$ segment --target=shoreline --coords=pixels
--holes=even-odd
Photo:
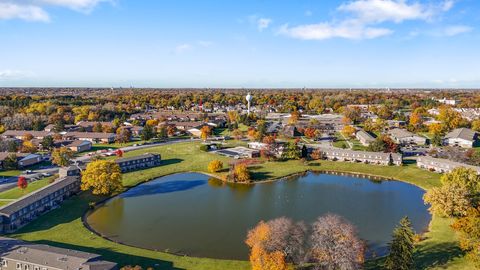
[[[109,201],[129,190],[138,186],[161,178],[178,174],[193,173],[201,174],[215,178],[224,183],[229,184],[249,185],[266,184],[281,181],[289,181],[295,179],[290,179],[298,176],[302,176],[311,173],[325,174],[357,177],[378,181],[397,181],[417,187],[426,192],[424,188],[409,182],[398,179],[378,175],[344,171],[340,170],[304,170],[306,171],[297,172],[282,176],[264,180],[251,182],[252,183],[237,183],[226,181],[211,173],[199,171],[188,171],[169,173],[161,176],[153,177],[149,179],[130,186],[121,192],[97,202],[93,208],[90,208],[85,211],[81,218],[81,222],[86,229],[92,233],[108,241],[124,246],[156,252],[160,252],[175,256],[179,256],[191,258],[202,259],[224,260],[243,261],[243,260],[228,259],[204,257],[198,257],[185,254],[142,247],[137,246],[113,240],[113,239],[98,232],[91,227],[87,220],[88,215],[95,211],[99,207],[104,206]],[[426,229],[421,233],[422,235],[430,231],[430,227],[435,217],[433,214]],[[369,259],[378,259],[384,257],[382,256]]]

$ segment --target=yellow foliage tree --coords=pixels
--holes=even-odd
[[[254,228],[248,232],[247,238],[245,242],[251,249],[250,255],[250,259],[252,270],[283,270],[287,269],[287,265],[285,259],[285,257],[283,253],[279,251],[271,252],[267,252],[264,248],[264,243],[270,239],[271,235],[271,231],[269,225],[263,221],[259,221],[261,222]]]
[[[442,132],[443,128],[441,124],[439,123],[433,123],[428,126],[429,132],[430,134],[435,135],[440,135]]]
[[[98,195],[108,195],[122,188],[122,177],[121,170],[118,164],[111,160],[97,160],[88,164],[85,171],[82,173],[82,177],[81,190],[87,190],[91,189],[93,194]]]
[[[57,165],[60,166],[67,166],[70,164],[70,160],[72,159],[74,154],[73,153],[70,149],[65,147],[60,147],[62,148],[57,148],[52,151],[51,157],[52,163]]]
[[[254,246],[251,251],[250,258],[251,265],[253,270],[287,270],[287,265],[285,261],[285,257],[282,252],[278,251],[272,252],[269,253],[259,246]]]
[[[355,130],[356,131],[354,127],[350,125],[346,125],[342,130],[342,134],[347,137],[351,137],[355,134]]]
[[[211,128],[209,127],[211,126],[206,125],[201,128],[201,137],[203,140],[207,140],[208,136],[210,136],[212,132]]]
[[[248,168],[245,164],[239,164],[234,166],[234,175],[235,181],[240,182],[247,183],[251,181],[251,177],[250,172]]]
[[[212,173],[214,173],[220,171],[223,167],[223,162],[219,160],[212,160],[208,165],[208,171]]]
[[[35,153],[37,151],[37,147],[30,141],[24,141],[22,144],[22,152],[25,153]]]

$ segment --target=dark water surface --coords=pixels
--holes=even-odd
[[[360,237],[366,240],[370,249],[381,255],[390,239],[392,230],[402,217],[406,215],[410,218],[416,231],[420,233],[426,229],[430,220],[430,216],[422,199],[424,191],[413,185],[395,181],[375,181],[356,177],[309,173],[292,180],[247,186],[223,184],[219,181],[198,173],[183,173],[164,177],[138,186],[110,200],[87,217],[87,221],[94,230],[115,241],[140,247],[200,257],[239,259],[247,259],[248,250],[244,243],[247,231],[260,221],[285,216],[310,223],[325,213],[333,213],[341,215],[353,223],[358,229]]]

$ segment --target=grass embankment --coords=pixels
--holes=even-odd
[[[245,261],[220,260],[177,256],[161,252],[144,250],[115,243],[104,239],[92,233],[83,226],[81,218],[83,214],[88,208],[88,203],[92,201],[99,201],[103,199],[85,193],[73,198],[64,203],[62,207],[46,214],[22,229],[12,236],[26,240],[97,253],[103,255],[105,259],[117,262],[121,265],[132,264],[138,264],[144,266],[153,266],[157,269],[250,269],[249,263]],[[313,162],[307,165],[296,161],[270,162],[257,165],[253,172],[256,181],[272,179],[308,170],[326,170],[361,173],[397,179],[414,184],[426,189],[439,185],[439,175],[416,168],[414,164],[410,164],[400,167],[388,167],[353,163],[331,162],[327,161]],[[227,158],[199,151],[199,144],[190,142],[162,146],[130,152],[124,156],[133,156],[148,152],[161,154],[164,164],[160,167],[124,174],[124,186],[128,188],[153,178],[173,173],[188,171],[205,172],[208,163],[212,160],[217,159],[228,162]],[[419,244],[415,256],[419,269],[473,269],[466,260],[461,257],[461,253],[457,246],[457,238],[449,226],[451,220],[434,217],[430,225],[430,231],[426,235],[427,239]],[[381,261],[370,261],[367,265],[369,269],[377,269]]]

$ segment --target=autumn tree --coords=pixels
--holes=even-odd
[[[118,149],[115,151],[115,155],[120,158],[123,157],[124,151],[120,149]]]
[[[439,123],[433,123],[429,125],[428,124],[428,129],[430,134],[434,136],[437,135],[441,135],[443,131],[443,126]]]
[[[364,243],[358,238],[355,227],[350,223],[339,216],[331,214],[326,215],[318,218],[312,225],[312,232],[310,238],[311,246],[310,255],[313,262],[321,269],[353,269],[351,270],[361,269],[364,261]]]
[[[115,161],[109,160],[96,160],[88,164],[85,170],[82,174],[81,190],[90,190],[91,188],[93,194],[98,195],[109,195],[116,191],[119,191],[122,187],[122,177],[121,170],[119,166]]]
[[[239,164],[234,165],[233,170],[233,178],[235,182],[248,183],[251,181],[251,175],[249,170],[246,164],[241,163]]]
[[[32,134],[28,133],[26,133],[23,137],[23,141],[30,141],[34,138]]]
[[[206,125],[205,125],[201,128],[200,132],[201,130],[201,137],[203,140],[207,140],[210,135],[212,134],[212,130],[210,126]]]
[[[456,128],[460,126],[462,122],[462,117],[460,113],[451,108],[446,106],[442,106],[441,108],[440,106],[438,118],[442,123],[442,124],[447,130],[451,130]]]
[[[119,143],[124,144],[122,143],[126,143],[130,141],[132,136],[131,131],[128,129],[123,127],[119,127],[116,132],[116,136],[115,140]]]
[[[223,168],[223,162],[219,160],[212,160],[208,165],[208,171],[212,173],[215,173],[219,171]]]
[[[316,131],[318,131],[314,128],[308,127],[304,130],[304,134],[307,138],[312,139],[316,137]]]
[[[473,261],[474,265],[478,268],[480,268],[480,205],[476,208],[473,207],[469,208],[465,216],[458,219],[453,223],[452,228],[459,233],[460,248],[466,252],[469,259]]]
[[[291,112],[290,117],[288,121],[289,124],[291,125],[295,125],[297,123],[301,116],[300,112],[295,110],[296,111]]]
[[[461,217],[466,215],[467,211],[472,205],[475,197],[480,191],[480,180],[475,170],[464,168],[457,168],[442,176],[441,179],[442,186],[430,189],[424,194],[424,202],[430,204],[430,211],[435,214],[446,217]]]
[[[37,147],[31,142],[33,141],[25,141],[22,143],[22,147],[21,149],[23,153],[35,153],[37,151]]]
[[[409,270],[413,268],[414,258],[413,259],[414,243],[414,232],[410,221],[408,217],[404,217],[400,222],[400,224],[394,229],[392,237],[392,241],[388,244],[389,253],[385,261],[384,265],[386,269],[391,270]]]
[[[237,140],[239,140],[243,138],[243,132],[241,130],[237,129],[233,130],[232,133],[233,137]]]
[[[164,139],[168,137],[167,129],[168,128],[163,125],[157,128],[157,138]]]
[[[416,112],[413,112],[410,116],[409,120],[409,124],[414,130],[418,130],[423,123],[423,119],[421,114]]]
[[[51,158],[52,163],[57,165],[63,167],[70,165],[70,162],[74,155],[74,154],[71,149],[70,149],[66,147],[60,147],[62,148],[57,148],[52,151]]]
[[[355,134],[356,130],[353,126],[349,125],[345,125],[343,129],[342,130],[342,134],[346,137],[353,137]]]
[[[249,231],[247,236],[246,243],[251,249],[250,255],[250,259],[252,270],[283,270],[287,269],[284,255],[279,251],[267,252],[263,244],[271,238],[271,230],[268,224],[262,221],[256,226],[256,227]]]
[[[25,177],[24,176],[20,176],[19,178],[18,176],[17,184],[18,188],[23,191],[28,187],[28,183]]]
[[[313,150],[310,156],[313,160],[319,160],[323,158],[323,154],[321,149],[318,148]]]

